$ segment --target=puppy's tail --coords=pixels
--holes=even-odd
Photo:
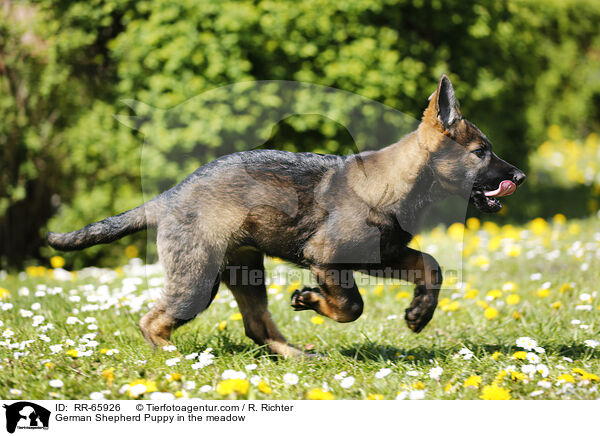
[[[125,236],[157,225],[157,219],[162,203],[162,198],[160,196],[138,207],[125,212],[118,215],[109,217],[101,221],[90,224],[78,230],[67,233],[60,233],[48,232],[47,237],[48,244],[58,250],[66,251],[79,250],[98,244],[109,243]]]

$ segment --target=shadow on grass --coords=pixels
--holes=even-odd
[[[213,355],[216,349],[220,357],[235,355],[246,355],[251,358],[261,356],[267,354],[265,347],[259,347],[254,344],[245,341],[226,333],[221,333],[208,336],[192,335],[188,334],[179,336],[176,341],[177,347],[182,354],[190,354],[195,352],[199,353],[203,352],[208,348],[212,348]]]
[[[467,343],[441,347],[437,346],[422,346],[411,348],[399,348],[392,345],[369,342],[355,343],[338,350],[340,354],[357,361],[385,361],[398,362],[398,361],[427,363],[431,360],[443,361],[455,355],[463,348],[468,348],[473,354],[475,359],[489,358],[494,352],[499,352],[506,356],[510,356],[517,351],[523,350],[515,346],[510,346],[495,344],[479,344]],[[594,352],[593,350],[580,344],[553,344],[546,347],[546,353],[570,358],[574,360],[582,359],[591,357]]]

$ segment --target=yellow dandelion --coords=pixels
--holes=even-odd
[[[536,293],[540,298],[546,298],[550,293],[550,289],[546,288],[541,288],[537,290]]]
[[[4,300],[10,297],[10,293],[7,289],[3,288],[0,287],[0,299],[3,300]]]
[[[450,298],[446,297],[439,300],[438,305],[440,306],[444,306],[450,303],[451,302]]]
[[[33,277],[42,277],[46,275],[47,269],[43,266],[30,266],[28,267],[27,267],[25,272],[30,276]]]
[[[555,124],[552,124],[548,129],[548,135],[550,139],[555,141],[559,141],[563,138],[561,130],[559,126]]]
[[[512,354],[514,355],[510,356],[514,359],[525,360],[527,356],[527,352],[523,351],[518,351]]]
[[[448,236],[453,239],[457,241],[458,241],[462,240],[464,232],[464,225],[461,223],[458,222],[454,223],[448,227],[447,232]]]
[[[61,268],[65,265],[65,261],[63,257],[59,256],[54,256],[50,258],[50,263],[53,269],[54,268]]]
[[[547,222],[542,218],[536,218],[530,222],[529,226],[534,234],[538,236],[540,236],[547,232],[549,227]]]
[[[235,321],[243,320],[242,319],[242,317],[241,313],[237,312],[239,313],[235,313],[230,316],[230,320]]]
[[[453,387],[451,383],[449,381],[444,387],[444,392],[449,392]]]
[[[312,317],[310,321],[314,324],[319,325],[323,324],[324,323],[324,319],[321,317],[316,315]]]
[[[173,381],[180,381],[182,377],[183,376],[179,373],[172,373],[169,375],[170,380]]]
[[[479,397],[483,400],[511,400],[510,390],[505,389],[494,384],[491,385],[487,385],[482,388],[482,395]]]
[[[597,382],[599,381],[599,377],[597,375],[589,373],[586,373],[581,376],[582,381],[583,380],[588,380],[590,381]]]
[[[306,397],[307,399],[312,400],[333,400],[334,396],[331,392],[323,390],[318,388],[314,388],[307,392]]]
[[[406,291],[401,291],[396,294],[396,299],[399,300],[403,299],[410,298],[410,293]]]
[[[574,383],[575,381],[574,377],[570,374],[562,374],[556,379],[559,381],[563,381],[569,383]]]
[[[367,399],[370,400],[383,400],[384,398],[382,394],[375,394],[369,393]]]
[[[497,360],[499,357],[503,355],[504,354],[498,351],[496,351],[491,355],[491,359]]]
[[[410,242],[408,246],[411,248],[416,249],[418,250],[422,244],[423,243],[421,235],[416,235]]]
[[[551,304],[551,308],[556,309],[560,309],[562,306],[562,302],[560,301],[556,301]]]
[[[512,372],[511,373],[511,379],[517,381],[522,381],[527,379],[527,376],[523,373],[514,371]]]
[[[238,393],[244,396],[248,391],[250,385],[248,381],[244,379],[228,379],[220,382],[217,387],[217,392],[221,395],[225,396],[234,393]]]
[[[136,246],[130,245],[125,248],[125,255],[129,258],[134,258],[138,256],[139,252],[139,251]]]
[[[567,220],[565,215],[558,213],[560,214],[556,214],[553,218],[553,222],[559,225],[563,225],[565,224]]]
[[[565,283],[560,287],[559,291],[560,293],[564,293],[569,292],[574,290],[574,287],[572,283]]]
[[[266,394],[271,394],[272,392],[272,388],[264,381],[260,381],[257,387],[262,392]]]
[[[484,312],[484,316],[489,320],[491,320],[497,317],[498,315],[498,310],[492,307],[487,307]]]
[[[519,303],[520,301],[520,296],[517,294],[509,294],[506,299],[506,303],[509,305],[515,305]]]
[[[44,365],[45,366],[50,369],[53,369],[55,366],[55,364],[51,362],[45,362]]]
[[[225,321],[221,321],[218,325],[218,329],[221,331],[223,331],[226,327],[227,326],[227,322]]]
[[[499,371],[494,380],[493,384],[497,385],[497,384],[501,383],[504,378],[507,374],[507,372],[506,370],[502,370],[500,371]]]
[[[522,319],[521,318],[521,314],[519,312],[515,311],[514,313],[513,311],[512,317],[516,320]]]
[[[78,355],[78,351],[74,349],[70,349],[66,351],[66,354],[72,357],[77,357]]]
[[[374,295],[378,296],[382,295],[385,287],[381,284],[374,286],[373,291]]]
[[[465,294],[464,298],[467,299],[474,299],[478,296],[479,292],[477,289],[472,289],[468,291]]]
[[[502,291],[501,291],[497,289],[492,289],[485,295],[488,297],[490,297],[494,299],[502,297]]]
[[[479,300],[476,302],[477,306],[478,306],[484,309],[489,307],[489,306],[486,301],[481,300]]]
[[[455,275],[449,275],[445,277],[444,276],[442,287],[453,287],[458,281],[458,277]]]
[[[421,390],[425,389],[425,387],[422,381],[418,381],[418,382],[413,383],[412,388],[417,390]]]
[[[450,312],[458,310],[459,306],[460,308],[460,304],[458,301],[454,301],[440,307],[444,311],[450,311]]]
[[[299,281],[292,281],[286,288],[289,293],[291,293],[300,288],[301,286],[301,282]]]
[[[517,257],[521,255],[522,250],[520,246],[518,245],[510,245],[506,250],[506,254],[510,257]]]
[[[491,221],[485,221],[482,226],[483,230],[491,234],[495,234],[499,231],[499,227],[495,222]]]
[[[482,268],[486,268],[490,266],[490,259],[486,256],[481,255],[477,257],[474,262],[477,266]]]
[[[482,380],[481,376],[477,375],[473,375],[469,377],[464,381],[464,387],[475,387],[475,388],[479,387],[479,386],[482,381]]]
[[[466,224],[468,229],[474,231],[476,231],[480,229],[481,224],[478,218],[474,217],[473,217],[466,219]]]
[[[115,378],[114,373],[114,369],[112,366],[111,368],[103,370],[101,374],[102,374],[102,377],[106,379],[109,385],[112,384]]]
[[[488,250],[491,252],[493,252],[499,249],[502,242],[502,238],[499,236],[495,236],[489,241],[488,246]]]
[[[135,386],[140,385],[145,386],[146,390],[141,393],[147,393],[156,392],[158,389],[156,384],[154,381],[147,379],[137,379],[130,383],[129,384],[129,388],[128,393],[130,397],[135,398],[141,394],[135,392],[137,391],[130,389]]]

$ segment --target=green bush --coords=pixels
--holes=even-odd
[[[4,158],[0,163],[0,234],[4,235],[0,250],[1,263],[19,266],[29,257],[48,256],[40,236],[47,230],[68,231],[141,203],[140,153],[145,138],[153,144],[144,160],[144,182],[151,180],[151,190],[171,186],[202,161],[247,145],[227,142],[253,123],[257,115],[235,116],[235,106],[203,107],[192,97],[212,89],[240,81],[275,79],[310,82],[356,93],[418,118],[441,73],[450,73],[464,113],[487,133],[501,156],[525,168],[529,152],[545,139],[546,127],[556,123],[570,137],[582,137],[598,128],[600,101],[600,37],[596,29],[600,18],[600,3],[594,0],[571,1],[481,0],[475,2],[406,0],[334,2],[319,0],[269,1],[148,0],[144,1],[44,1],[11,3],[0,12],[0,49],[5,55],[0,83],[0,142]],[[268,145],[291,150],[317,150],[330,153],[348,153],[353,145],[345,126],[319,116],[292,117],[279,124]],[[143,250],[145,237],[131,237],[110,247],[94,248],[66,259],[70,262],[117,264],[125,244],[134,243]],[[149,121],[138,120],[135,131],[118,122],[112,115],[135,115],[122,100],[133,99],[162,110],[182,105],[175,121],[155,111]],[[24,11],[34,18],[21,23],[16,18]],[[190,157],[171,162],[172,155]]]

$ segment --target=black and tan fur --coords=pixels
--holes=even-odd
[[[519,185],[526,177],[521,171],[498,158],[491,150],[491,143],[475,125],[462,118],[450,80],[443,75],[417,129],[386,149],[344,157],[268,150],[254,150],[228,155],[202,166],[178,185],[137,208],[66,234],[48,233],[48,242],[59,250],[73,250],[111,241],[149,227],[156,227],[159,257],[167,276],[163,296],[153,309],[141,319],[139,326],[146,339],[155,346],[167,343],[174,328],[192,319],[210,304],[221,281],[229,287],[236,299],[243,317],[246,334],[258,344],[265,345],[274,353],[286,356],[300,354],[299,350],[289,344],[276,327],[267,308],[267,295],[263,279],[249,283],[240,275],[245,269],[264,275],[263,259],[265,255],[276,256],[311,270],[319,286],[298,290],[292,294],[292,306],[297,310],[310,309],[339,322],[351,322],[361,315],[364,305],[350,271],[378,271],[392,277],[404,271],[416,285],[414,297],[404,316],[410,329],[420,332],[433,316],[442,280],[440,267],[432,256],[406,247],[417,230],[417,224],[425,209],[433,203],[454,194],[469,196],[479,209],[493,213],[501,208],[497,199],[485,197],[483,191],[495,189],[500,181],[508,179]]]

